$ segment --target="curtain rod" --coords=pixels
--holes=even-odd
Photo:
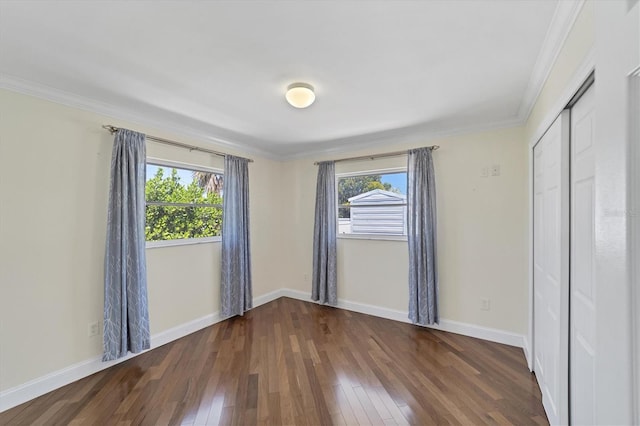
[[[227,155],[225,153],[207,149],[170,140],[149,135],[146,135],[146,139],[163,144],[180,147],[187,149],[191,151],[197,151],[211,154],[223,157]],[[113,134],[122,128],[117,127],[110,125],[105,125],[101,126],[112,134]],[[250,162],[254,161],[251,159],[246,159]]]
[[[381,158],[392,157],[404,155],[408,154],[408,149],[403,151],[399,151],[377,154],[369,155],[344,158],[333,160],[335,163],[347,161],[370,160]],[[440,148],[437,144],[432,146],[428,146],[427,148],[431,148],[432,150],[436,150]],[[320,162],[315,161],[314,165],[320,164]]]

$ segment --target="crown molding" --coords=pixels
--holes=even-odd
[[[360,135],[347,138],[334,139],[311,144],[317,146],[321,144],[330,145],[331,148],[307,149],[302,152],[281,156],[281,160],[294,160],[320,156],[332,156],[367,149],[387,148],[390,144],[397,145],[403,144],[408,145],[427,143],[435,139],[465,134],[477,133],[499,129],[504,129],[522,126],[526,123],[518,117],[508,118],[508,119],[482,123],[482,124],[473,123],[454,127],[448,126],[437,127],[430,124],[422,124],[380,132]]]
[[[518,116],[523,123],[527,121],[536,102],[567,38],[577,18],[585,3],[585,0],[579,0],[575,1],[558,1],[554,15],[548,29],[531,74],[530,79],[521,104],[519,110]]]
[[[141,114],[135,111],[85,97],[37,83],[4,74],[0,74],[0,89],[4,89],[112,118],[156,129],[235,151],[256,155],[275,161],[287,161],[315,156],[330,156],[360,150],[381,148],[393,144],[420,144],[436,138],[521,126],[525,123],[519,116],[493,122],[471,123],[455,126],[444,124],[424,123],[400,128],[336,139],[317,141],[298,147],[299,152],[292,152],[286,149],[280,151],[260,149],[245,143],[218,137],[213,126],[202,123],[202,125],[212,127],[210,131],[203,129],[196,129],[173,121],[161,120],[149,114]],[[255,143],[266,144],[270,141],[263,141],[253,138]],[[238,135],[238,139],[253,139],[249,136]]]
[[[537,144],[547,130],[566,106],[583,84],[591,73],[595,70],[595,48],[592,47],[586,55],[581,63],[572,75],[561,94],[557,98],[535,130],[528,140],[528,145],[531,148]]]
[[[445,125],[439,126],[429,123],[342,138],[314,142],[300,148],[300,152],[289,153],[285,151],[277,152],[256,148],[250,145],[213,136],[215,129],[210,132],[193,128],[177,123],[159,119],[99,101],[74,94],[37,83],[2,74],[0,78],[0,88],[102,115],[115,119],[134,123],[168,132],[234,150],[240,151],[244,154],[252,154],[278,161],[285,161],[321,155],[326,156],[364,149],[384,147],[390,144],[413,144],[425,142],[433,138],[512,127],[523,125],[523,121],[517,117],[488,123],[463,125],[454,127]],[[255,141],[265,144],[269,141]]]
[[[517,116],[508,119],[487,123],[465,123],[461,125],[451,126],[426,123],[395,129],[349,137],[311,142],[297,147],[285,147],[268,149],[260,148],[273,142],[237,133],[206,123],[194,120],[196,125],[188,126],[176,119],[160,119],[155,114],[143,113],[96,100],[6,74],[0,74],[0,88],[16,92],[117,119],[156,129],[246,154],[251,154],[277,161],[284,161],[305,158],[312,156],[326,156],[364,149],[374,149],[391,144],[413,144],[422,143],[435,138],[496,129],[521,126],[527,121],[566,39],[577,17],[585,4],[585,0],[559,1],[539,53]],[[232,133],[226,137],[222,137],[220,133]]]
[[[38,83],[2,73],[0,77],[0,88],[53,102],[74,108],[102,115],[118,120],[130,122],[168,132],[176,135],[190,138],[220,147],[236,151],[240,151],[244,154],[251,154],[278,161],[279,156],[270,151],[257,148],[248,144],[226,138],[215,136],[218,132],[213,126],[202,122],[202,129],[195,129],[190,126],[186,126],[175,121],[157,119],[150,114],[141,114],[135,111],[78,95]],[[245,138],[245,135],[238,135],[238,139]],[[208,132],[206,127],[212,128]]]

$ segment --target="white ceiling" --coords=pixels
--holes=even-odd
[[[553,57],[543,55],[562,22],[558,16],[564,2],[556,0],[382,1],[0,1],[0,73],[4,87],[21,87],[100,108],[116,116],[144,123],[153,123],[279,156],[368,145],[409,135],[421,136],[458,129],[476,129],[522,122],[537,94]],[[300,80],[316,87],[317,100],[309,109],[299,110],[288,105],[283,97],[287,85]]]

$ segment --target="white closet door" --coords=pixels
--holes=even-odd
[[[569,326],[568,321],[569,293],[568,286],[569,222],[569,113],[565,110],[549,128],[534,149],[534,362],[534,370],[541,389],[544,408],[552,425],[568,423],[568,384]]]
[[[596,305],[594,279],[595,265],[594,258],[595,242],[594,237],[595,225],[594,221],[595,205],[594,180],[595,176],[594,139],[594,90],[592,86],[571,109],[571,262],[571,294],[570,298],[571,308],[570,350],[571,418],[573,425],[592,425],[595,421],[594,411],[595,403],[594,396],[595,376],[595,313]]]

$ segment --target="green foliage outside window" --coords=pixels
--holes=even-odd
[[[154,176],[146,182],[146,202],[182,203],[215,205],[217,206],[194,207],[151,205],[146,205],[146,223],[145,232],[147,241],[153,241],[220,236],[222,223],[222,197],[219,192],[212,191],[208,180],[222,181],[222,175],[204,172],[194,172],[194,180],[189,184],[185,186],[180,182],[180,178],[176,169],[171,169],[170,175],[164,176],[165,170],[161,166]],[[221,189],[221,183],[216,187]],[[208,175],[210,179],[204,179]]]

